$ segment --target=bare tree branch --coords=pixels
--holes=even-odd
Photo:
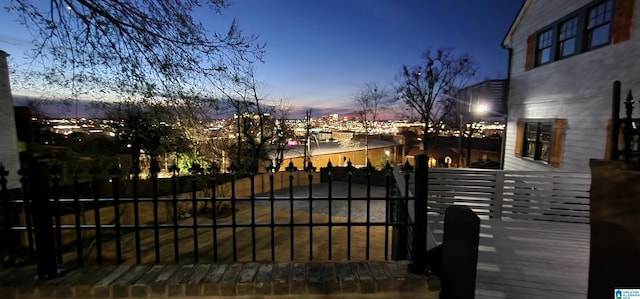
[[[380,88],[376,83],[366,83],[360,90],[354,99],[359,108],[357,113],[363,122],[365,130],[365,160],[369,163],[368,150],[368,136],[370,133],[370,128],[377,120],[380,110],[384,108],[385,102],[388,98],[388,93],[384,88]]]
[[[47,5],[41,2],[25,0],[14,0],[8,4],[7,9],[16,13],[21,24],[28,28],[34,38],[34,48],[28,55],[33,58],[31,69],[25,71],[27,76],[39,75],[48,85],[70,91],[75,98],[81,93],[102,94],[117,94],[132,97],[164,97],[177,98],[179,94],[197,87],[200,93],[212,97],[216,89],[210,84],[215,84],[215,72],[239,61],[261,61],[265,45],[259,44],[255,35],[245,35],[234,20],[225,33],[211,32],[198,20],[192,14],[205,5],[216,14],[229,5],[226,0],[211,0],[207,1],[189,0],[164,1],[160,0],[50,0]]]
[[[478,67],[471,57],[467,55],[457,56],[451,48],[442,48],[435,51],[428,50],[423,53],[423,63],[415,66],[403,66],[400,73],[396,79],[396,90],[400,101],[416,112],[425,126],[423,141],[425,150],[427,149],[428,131],[430,124],[438,123],[452,113],[454,113],[457,105],[452,99],[454,91],[468,83],[476,74]]]

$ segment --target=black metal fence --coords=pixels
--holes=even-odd
[[[179,263],[185,259],[185,254],[192,254],[189,262],[234,262],[245,256],[251,261],[264,260],[264,256],[257,256],[257,248],[261,246],[271,249],[266,260],[276,261],[283,252],[277,252],[286,242],[290,260],[297,260],[301,251],[308,251],[305,260],[323,259],[336,260],[336,248],[346,247],[346,255],[340,257],[351,261],[353,252],[364,251],[364,259],[372,259],[370,252],[373,245],[372,230],[383,231],[384,249],[383,259],[405,259],[409,256],[418,262],[416,271],[424,273],[426,265],[423,257],[426,252],[426,198],[424,190],[416,192],[425,200],[417,200],[407,192],[404,196],[396,196],[393,192],[395,183],[391,175],[392,167],[388,164],[382,172],[370,168],[356,169],[350,165],[343,169],[347,194],[334,195],[334,172],[338,171],[330,164],[321,169],[328,196],[314,198],[314,177],[320,176],[310,164],[303,173],[291,165],[288,169],[288,196],[276,196],[274,185],[277,175],[271,171],[268,175],[270,188],[266,194],[256,194],[255,175],[249,176],[250,196],[238,196],[236,190],[239,183],[232,169],[228,196],[219,196],[221,174],[214,163],[207,173],[198,166],[191,168],[189,198],[180,198],[178,184],[180,178],[174,168],[170,180],[170,194],[164,196],[158,192],[160,182],[157,171],[151,173],[151,197],[141,197],[139,171],[135,170],[124,176],[121,170],[115,167],[107,172],[91,168],[90,196],[81,196],[83,186],[78,179],[79,169],[68,170],[73,177],[69,195],[62,194],[59,178],[63,170],[44,161],[31,163],[18,174],[10,174],[0,165],[1,206],[3,218],[2,233],[7,243],[5,267],[26,263],[37,263],[40,277],[55,276],[59,267],[70,264],[145,263],[152,254],[151,263],[172,262]],[[8,175],[20,175],[22,185],[21,196],[11,196],[6,184]],[[294,196],[294,177],[307,176],[308,196]],[[416,159],[419,163],[415,186],[426,189],[426,159]],[[355,176],[363,177],[366,182],[364,195],[354,196],[352,180]],[[377,176],[384,178],[384,195],[371,195],[372,179]],[[314,230],[324,229],[328,236],[320,240],[314,238]],[[303,235],[308,239],[308,249],[302,249],[296,242]],[[120,197],[124,185],[131,187],[131,197]],[[315,205],[324,205],[324,217],[317,217]],[[366,233],[364,245],[353,246],[355,238],[360,238]],[[231,252],[231,260],[221,260],[221,251]],[[222,216],[220,203],[224,203],[230,215]],[[345,233],[347,238],[337,242],[333,235]],[[125,250],[135,256],[135,260],[125,260]],[[181,204],[186,211],[187,217],[181,217],[179,212]],[[275,213],[289,212],[288,218],[278,217]],[[384,208],[383,216],[373,219],[372,213],[379,213]],[[173,246],[172,251],[161,250],[164,244]],[[335,212],[337,203],[346,215]],[[364,214],[363,219],[354,219],[354,213]],[[268,211],[268,215],[259,215],[258,208]],[[198,243],[204,238],[208,241],[207,247]],[[209,190],[209,196],[205,197],[198,193]],[[300,214],[308,211],[308,215],[300,221]],[[391,246],[403,246],[410,249],[395,248],[390,251]],[[240,205],[245,212],[242,219],[239,210]],[[296,208],[305,202],[303,212]],[[399,234],[400,238],[392,239],[391,234]],[[229,238],[220,238],[223,232]],[[408,254],[390,254],[408,251]],[[289,234],[277,235],[284,230]]]
[[[612,122],[611,138],[609,151],[611,160],[623,160],[627,163],[633,163],[640,167],[640,118],[634,118],[633,114],[635,102],[634,102],[631,90],[629,90],[627,96],[624,101],[624,117],[620,117],[621,107],[621,81],[615,81],[613,85],[612,110],[612,114],[611,118]]]

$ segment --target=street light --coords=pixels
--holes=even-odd
[[[472,115],[476,117],[470,117],[470,124],[465,124],[463,119],[464,115],[461,113],[459,114],[460,118],[460,132],[458,146],[458,156],[457,167],[460,167],[462,148],[462,139],[464,134],[467,133],[467,140],[466,167],[469,167],[471,160],[471,139],[474,132],[480,129],[480,124],[473,121],[477,117],[486,114],[489,110],[489,105],[478,100],[476,103],[472,105],[470,103],[469,111],[470,112],[466,114],[470,116]]]
[[[475,105],[474,104],[474,108],[473,112],[476,114],[483,114],[489,111],[489,105],[485,103],[479,103]]]

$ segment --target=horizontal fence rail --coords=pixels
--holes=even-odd
[[[445,208],[453,204],[468,206],[482,218],[525,219],[581,223],[589,223],[589,202],[590,174],[580,173],[539,172],[469,169],[435,168],[429,170],[428,182],[429,194],[429,212],[438,215],[442,215]]]
[[[1,205],[4,215],[2,230],[8,244],[9,265],[33,261],[37,251],[47,250],[55,253],[56,265],[168,263],[195,262],[203,260],[216,262],[314,260],[375,260],[400,259],[391,255],[393,230],[406,231],[414,224],[390,207],[406,206],[409,195],[398,197],[390,165],[382,171],[375,171],[371,168],[359,169],[350,166],[340,169],[329,166],[322,171],[324,190],[317,190],[321,175],[310,166],[305,173],[292,168],[285,172],[276,172],[239,178],[232,174],[223,181],[215,169],[204,175],[202,169],[193,169],[186,183],[175,171],[170,179],[161,181],[156,174],[151,173],[151,190],[141,190],[142,181],[137,170],[125,175],[116,167],[107,173],[98,169],[91,169],[92,179],[86,185],[78,180],[79,169],[72,170],[73,179],[71,186],[60,186],[59,175],[63,170],[52,167],[49,182],[32,182],[25,174],[22,178],[23,188],[19,197],[10,196],[6,189],[6,171],[0,171],[0,183],[3,187]],[[54,241],[49,244],[36,244],[37,227],[33,225],[34,207],[45,205],[51,218]],[[43,199],[33,197],[35,190],[49,190]],[[355,179],[364,183],[364,190],[353,190]],[[305,194],[293,192],[297,186],[306,186]],[[344,182],[333,180],[334,173],[346,178]],[[164,185],[169,184],[170,194],[162,194],[157,191],[168,188]],[[346,192],[338,194],[335,189],[338,184]],[[324,191],[325,196],[316,196],[314,191]],[[383,186],[372,186],[373,180],[381,182]],[[129,197],[121,196],[126,185]]]
[[[436,222],[443,216],[445,208],[451,205],[466,205],[482,218],[523,219],[585,223],[589,222],[589,174],[466,169],[422,168],[418,176],[408,164],[394,170],[389,166],[383,170],[325,167],[317,174],[312,166],[303,171],[291,168],[286,172],[274,172],[240,178],[233,174],[219,174],[214,170],[205,175],[202,169],[194,169],[188,176],[173,176],[163,181],[153,174],[148,180],[141,180],[138,172],[124,173],[114,168],[107,172],[92,168],[90,181],[79,181],[78,170],[72,170],[72,185],[61,185],[58,177],[63,170],[51,168],[48,182],[32,183],[27,171],[21,173],[22,190],[18,196],[6,190],[6,171],[0,169],[2,230],[6,255],[7,265],[34,263],[39,256],[35,250],[53,252],[56,265],[178,263],[204,261],[223,262],[246,261],[365,260],[407,259],[419,263],[427,245],[421,241],[434,238],[426,227],[426,215],[434,215]],[[44,244],[37,231],[48,224],[34,215],[42,215],[42,206],[51,220],[52,238]],[[354,181],[363,184],[354,191]]]

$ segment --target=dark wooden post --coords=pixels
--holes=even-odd
[[[415,182],[414,220],[415,225],[413,231],[412,257],[413,263],[413,271],[417,274],[425,274],[427,270],[426,256],[427,252],[427,213],[428,179],[428,157],[425,153],[416,157]]]
[[[613,85],[612,108],[611,122],[612,126],[610,145],[610,157],[607,157],[611,160],[615,160],[619,159],[619,153],[618,142],[620,127],[619,117],[620,109],[621,85],[620,81],[615,81]]]
[[[7,180],[6,178],[9,173],[0,162],[0,200],[2,204],[3,219],[4,229],[4,233],[2,236],[5,243],[6,249],[8,251],[9,259],[6,265],[13,266],[15,262],[15,245],[16,239],[11,231],[12,221],[10,211],[11,208],[9,202],[9,193],[7,187]]]
[[[441,274],[439,275],[441,280],[441,291],[440,298],[446,299],[451,298],[474,298],[478,253],[480,225],[480,220],[476,214],[468,207],[460,206],[450,206],[445,211],[445,218],[441,256]]]
[[[640,171],[630,168],[624,161],[606,161],[590,159],[591,177],[590,204],[590,250],[588,288],[587,298],[611,298],[615,288],[638,288],[638,269],[640,269],[640,217],[640,202],[637,197],[640,192]]]
[[[49,169],[47,161],[31,161],[29,169],[29,179],[33,208],[33,217],[35,233],[35,242],[37,250],[36,254],[37,268],[37,275],[36,279],[45,280],[56,277],[58,273],[56,258],[55,242],[51,210],[51,205],[49,201]]]

